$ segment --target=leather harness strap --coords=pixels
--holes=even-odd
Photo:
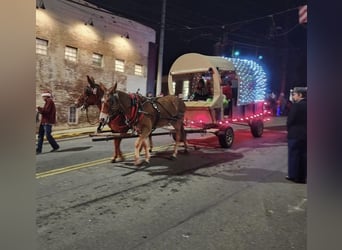
[[[141,109],[139,99],[137,95],[135,94],[130,94],[131,102],[131,111],[129,115],[127,116],[126,114],[125,117],[126,121],[125,122],[128,126],[132,127],[136,125],[143,117],[143,112],[141,112]]]

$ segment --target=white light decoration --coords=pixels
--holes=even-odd
[[[230,61],[234,64],[236,71],[240,81],[239,80],[238,94],[239,96],[237,104],[240,105],[244,105],[257,102],[264,101],[266,97],[267,83],[267,79],[266,74],[262,67],[257,63],[255,61],[251,60],[237,58],[233,58],[223,57]]]

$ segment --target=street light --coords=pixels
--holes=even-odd
[[[237,57],[241,54],[240,53],[237,49],[235,52],[234,50],[234,56]]]

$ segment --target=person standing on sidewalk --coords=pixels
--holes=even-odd
[[[39,126],[38,137],[38,141],[36,149],[36,154],[40,154],[42,151],[44,136],[45,135],[52,148],[51,152],[57,151],[59,148],[59,146],[51,134],[52,130],[52,125],[55,124],[56,120],[56,109],[55,104],[52,99],[52,96],[50,92],[45,92],[41,95],[45,102],[45,103],[43,107],[37,107],[38,112],[41,114],[41,121]]]
[[[306,183],[307,171],[307,99],[306,101],[307,93],[307,87],[295,87],[292,93],[292,97],[293,103],[291,107],[288,115],[286,124],[288,133],[287,137],[288,139],[288,174],[285,179],[300,183]]]

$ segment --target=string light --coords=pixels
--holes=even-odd
[[[235,117],[230,121],[235,122],[248,122],[256,118],[265,121],[270,121],[268,116],[272,113],[266,109],[266,105],[265,101],[267,88],[267,79],[266,74],[264,70],[261,65],[254,61],[246,59],[234,58],[222,57],[225,59],[233,63],[236,73],[239,78],[239,81],[237,105],[245,105],[255,103],[253,104],[261,103],[263,107],[263,111],[252,115],[241,117]],[[188,120],[184,122],[192,127],[203,127],[203,122],[207,122],[199,118],[194,120]],[[230,123],[226,120],[223,120],[218,122],[221,124],[224,123]]]
[[[244,105],[257,102],[264,101],[266,97],[267,84],[267,80],[266,73],[260,65],[254,61],[245,59],[223,57],[234,64],[235,70],[240,79],[239,84],[239,89],[238,87],[239,92],[238,105]]]

